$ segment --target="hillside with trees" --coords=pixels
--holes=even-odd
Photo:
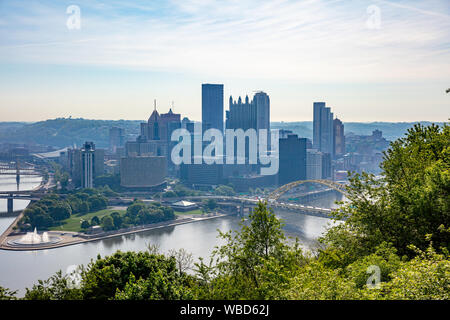
[[[140,133],[140,123],[145,121],[135,120],[94,120],[79,118],[58,118],[33,123],[11,122],[0,122],[0,142],[48,145],[62,148],[75,145],[80,146],[86,141],[94,141],[97,147],[101,148],[105,148],[109,146],[109,129],[114,126],[120,127],[124,129],[127,140],[134,140],[136,136]],[[346,134],[352,132],[357,135],[370,135],[372,131],[377,129],[383,132],[384,137],[392,141],[404,135],[406,131],[414,126],[417,122],[380,122],[366,123],[344,122]],[[304,121],[300,122],[271,122],[271,129],[280,129],[291,130],[300,136],[312,139],[312,121]],[[426,126],[432,123],[424,121],[420,123]],[[443,126],[442,122],[437,125]]]

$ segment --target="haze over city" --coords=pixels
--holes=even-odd
[[[312,119],[312,102],[325,100],[344,121],[444,121],[448,119],[449,101],[445,92],[450,82],[450,5],[448,1],[252,1],[198,1],[183,1],[80,1],[0,2],[0,104],[2,108],[2,121],[35,121],[68,116],[96,119],[145,119],[153,108],[153,100],[157,98],[158,110],[167,111],[174,101],[174,110],[194,120],[201,120],[201,104],[200,83],[224,83],[224,98],[249,95],[258,90],[266,91],[271,97],[271,121],[303,121]],[[69,20],[75,12],[66,9],[75,4],[80,10],[80,27],[69,28]]]

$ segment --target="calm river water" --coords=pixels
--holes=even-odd
[[[46,279],[60,269],[64,272],[75,265],[87,264],[99,254],[104,256],[113,254],[116,250],[127,251],[141,251],[146,250],[148,244],[157,244],[162,252],[166,252],[171,249],[178,249],[183,248],[192,253],[196,258],[201,257],[208,258],[215,246],[223,244],[221,240],[217,238],[219,228],[222,231],[235,230],[239,228],[239,217],[225,217],[221,218],[160,229],[82,244],[48,250],[23,252],[0,250],[0,286],[19,291],[21,297],[24,293],[26,287],[30,287],[40,279]],[[299,213],[280,212],[276,211],[277,216],[284,220],[286,236],[298,237],[302,245],[309,248],[314,247],[316,240],[323,232],[331,221],[325,218],[310,216]],[[311,205],[329,208],[334,206],[334,201],[340,199],[340,194],[333,194],[323,199],[312,201]],[[17,190],[15,176],[0,176],[0,190]],[[26,177],[21,177],[20,190],[32,189],[40,183],[40,177]],[[0,217],[0,234],[9,226],[14,219],[13,217]],[[20,209],[26,207],[27,201],[14,201],[14,209]],[[6,200],[0,200],[0,211],[6,211]]]

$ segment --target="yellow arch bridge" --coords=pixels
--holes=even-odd
[[[316,183],[324,185],[341,193],[345,195],[347,194],[345,185],[329,180],[319,179],[317,180],[301,180],[292,182],[284,185],[278,188],[271,193],[267,197],[269,201],[275,201],[279,199],[282,195],[292,189],[301,184],[308,183]]]

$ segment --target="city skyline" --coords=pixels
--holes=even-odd
[[[250,94],[255,91],[266,91],[271,97],[272,121],[303,121],[312,119],[311,102],[328,101],[333,110],[345,121],[444,121],[448,120],[449,98],[445,92],[450,82],[449,44],[450,34],[450,6],[447,1],[350,1],[280,1],[232,1],[216,6],[214,1],[155,1],[147,5],[137,1],[105,3],[81,0],[75,3],[42,1],[27,4],[4,0],[0,6],[0,103],[2,107],[2,121],[35,121],[61,117],[97,119],[142,119],[153,107],[153,100],[157,99],[159,108],[164,109],[174,101],[174,111],[197,121],[201,119],[201,83],[224,83],[224,97]],[[72,4],[80,9],[80,29],[67,27],[75,12],[68,9]]]
[[[16,315],[19,301],[121,301],[137,301],[153,313],[169,318],[288,318],[313,301],[368,300],[441,301],[450,300],[450,217],[449,213],[450,156],[450,0],[38,0],[28,1],[0,0],[0,252],[0,303],[13,301]]]

